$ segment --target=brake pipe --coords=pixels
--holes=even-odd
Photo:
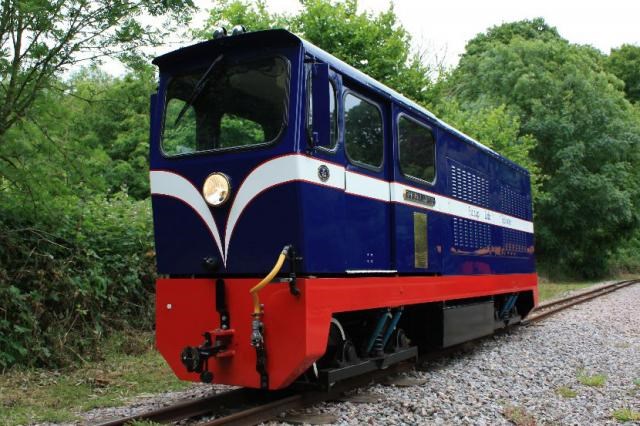
[[[249,291],[252,296],[253,300],[253,304],[254,308],[253,313],[254,316],[260,316],[262,313],[262,308],[260,304],[258,292],[274,279],[274,278],[280,271],[288,255],[289,250],[291,249],[291,245],[286,245],[282,250],[274,266],[270,272],[256,285]]]

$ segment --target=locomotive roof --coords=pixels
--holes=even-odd
[[[190,59],[200,57],[206,52],[215,48],[232,44],[249,48],[254,48],[258,47],[265,48],[272,46],[274,42],[281,41],[302,45],[308,54],[328,64],[340,73],[360,82],[380,94],[391,99],[409,109],[429,117],[441,127],[454,134],[462,140],[474,146],[518,171],[529,174],[525,168],[510,160],[468,135],[453,127],[437,117],[432,112],[415,102],[334,56],[304,39],[284,29],[274,29],[251,32],[234,36],[229,36],[214,40],[209,40],[175,50],[155,58],[153,64],[161,66],[172,62],[177,59]]]

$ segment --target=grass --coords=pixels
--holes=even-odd
[[[574,291],[581,290],[599,283],[600,282],[540,282],[538,288],[540,301],[544,301],[562,297]]]
[[[582,384],[587,386],[596,387],[601,387],[605,384],[607,377],[602,374],[589,375],[582,371],[578,373],[578,381]]]
[[[640,421],[640,412],[635,411],[629,408],[624,408],[613,411],[613,418],[618,421],[623,422],[636,421]]]
[[[517,426],[535,426],[536,422],[535,417],[529,413],[523,408],[518,406],[510,405],[506,405],[503,410],[503,415],[506,419],[512,423]]]
[[[109,339],[105,344],[104,360],[75,369],[59,371],[27,370],[12,370],[0,376],[0,417],[5,425],[9,426],[45,422],[70,422],[78,419],[78,413],[95,408],[123,405],[129,399],[138,395],[185,389],[189,384],[177,380],[162,358],[153,348],[153,334],[147,333],[132,335],[119,335]]]
[[[577,396],[577,392],[569,387],[567,386],[561,386],[556,389],[556,393],[559,395],[564,398],[574,398]]]

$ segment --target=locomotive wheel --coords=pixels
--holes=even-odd
[[[351,340],[347,339],[342,345],[341,357],[338,361],[338,365],[344,365],[352,363],[358,360],[357,351],[355,346]]]
[[[358,359],[356,347],[346,334],[343,327],[336,318],[332,318],[330,328],[326,352],[317,362],[317,368],[319,369],[334,368],[343,366],[352,363]]]
[[[392,336],[388,343],[386,348],[387,352],[393,352],[397,350],[406,348],[410,346],[410,340],[402,329],[399,328],[394,331]]]

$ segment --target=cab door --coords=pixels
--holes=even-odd
[[[444,183],[438,180],[438,172],[436,151],[437,129],[430,121],[429,117],[395,106],[393,123],[394,141],[393,181],[391,190],[393,205],[395,256],[398,270],[403,273],[426,274],[440,273],[442,269],[443,234],[448,225],[446,216],[433,210],[439,193],[438,186]]]
[[[389,166],[391,162],[390,137],[390,106],[388,102],[354,83],[345,82],[342,97],[344,153],[346,158],[345,177],[345,214],[346,272],[358,274],[375,274],[396,272],[392,259],[390,188],[389,180],[390,176]]]

